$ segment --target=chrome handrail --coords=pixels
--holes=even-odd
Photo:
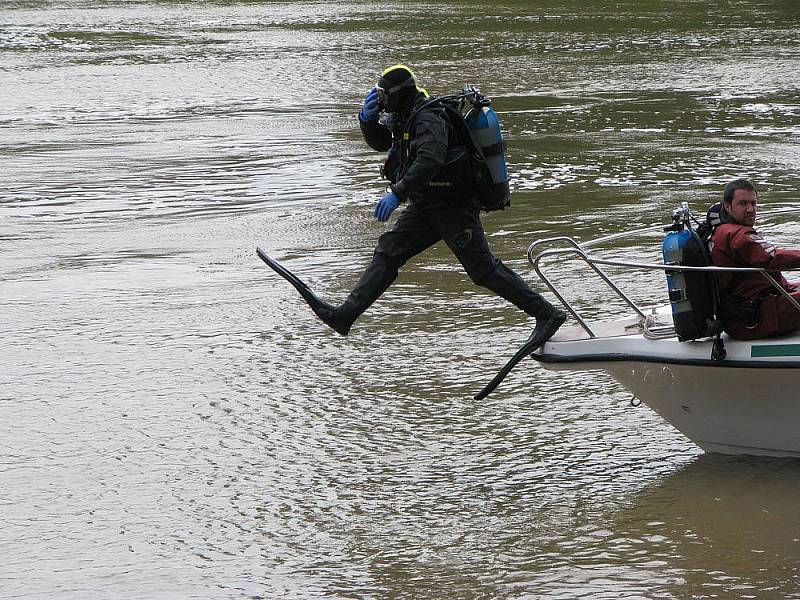
[[[754,267],[724,267],[714,266],[700,267],[643,263],[599,258],[586,253],[585,248],[620,238],[658,230],[664,231],[664,224],[601,237],[582,244],[570,236],[560,236],[534,241],[529,247],[527,253],[528,261],[545,284],[591,338],[597,337],[584,319],[572,305],[559,291],[556,286],[543,272],[539,264],[545,258],[552,256],[574,255],[582,260],[631,308],[644,320],[646,316],[643,310],[620,289],[598,265],[613,266],[642,270],[759,273],[781,294],[787,298],[800,312],[800,303],[775,280],[766,269]],[[533,254],[537,247],[558,242],[569,244],[569,248],[551,249],[542,251],[534,258]]]
[[[603,270],[598,267],[589,255],[585,253],[578,243],[572,238],[564,237],[560,238],[552,238],[551,241],[563,241],[573,244],[573,248],[545,250],[531,263],[538,275],[567,310],[578,322],[591,338],[597,337],[586,322],[567,300],[563,297],[539,267],[540,260],[545,257],[560,254],[576,254],[585,261],[587,265],[617,293],[641,318],[645,318],[645,314],[611,279]],[[529,261],[531,261],[531,248],[529,248]]]

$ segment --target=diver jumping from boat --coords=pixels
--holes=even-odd
[[[458,177],[447,179],[447,169],[455,168],[448,159],[448,151],[458,150],[459,141],[444,109],[432,101],[427,91],[420,87],[414,74],[406,65],[396,65],[386,69],[366,97],[359,115],[360,128],[365,141],[374,151],[389,152],[381,173],[390,183],[387,193],[378,202],[374,212],[378,221],[385,222],[402,203],[407,204],[392,229],[380,236],[372,260],[353,289],[342,304],[335,305],[322,301],[304,283],[260,249],[258,253],[261,259],[293,285],[321,320],[341,335],[347,335],[357,318],[385,292],[398,275],[399,269],[411,258],[443,240],[458,259],[473,282],[504,298],[535,319],[535,327],[525,345],[529,354],[550,338],[565,321],[566,315],[529,287],[520,276],[495,257],[489,247],[480,218],[481,204],[470,181],[457,186]]]
[[[768,269],[775,280],[796,299],[800,301],[800,289],[797,282],[790,283],[781,273],[781,269],[800,269],[800,250],[779,248],[763,239],[754,228],[757,214],[757,190],[751,182],[745,179],[737,179],[727,184],[724,189],[720,224],[716,226],[711,236],[712,244],[711,258],[714,265],[722,267],[754,267]],[[721,297],[720,314],[724,329],[731,337],[742,340],[752,340],[791,332],[800,329],[800,312],[789,298],[781,294],[759,273],[740,273],[720,272],[716,274]]]

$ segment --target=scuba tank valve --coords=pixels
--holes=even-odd
[[[690,229],[691,225],[690,221],[691,217],[690,211],[687,202],[683,202],[681,207],[673,209],[672,214],[673,224],[664,228],[664,232],[677,231],[682,231],[687,228]]]
[[[492,100],[481,93],[478,87],[472,84],[464,84],[462,94],[461,94],[464,99],[469,101],[475,109],[491,106]]]

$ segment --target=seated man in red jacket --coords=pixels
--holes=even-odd
[[[753,184],[745,179],[736,179],[724,187],[722,221],[712,235],[712,261],[716,266],[733,267],[755,267],[768,269],[771,276],[800,302],[800,293],[796,284],[789,283],[781,273],[781,269],[800,269],[800,250],[778,248],[765,240],[754,229],[757,211],[757,192]],[[734,338],[744,340],[757,339],[794,331],[800,328],[800,310],[759,273],[743,273],[724,272],[716,274],[721,297],[721,318],[726,332]]]

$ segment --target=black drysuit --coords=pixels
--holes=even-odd
[[[399,270],[408,260],[442,239],[458,259],[473,282],[506,299],[531,316],[541,318],[552,314],[553,306],[530,288],[522,279],[491,253],[479,215],[480,211],[478,200],[468,195],[453,200],[438,194],[428,184],[440,171],[447,157],[450,132],[442,110],[430,106],[419,112],[412,124],[407,165],[397,173],[402,130],[412,110],[429,100],[420,92],[403,113],[393,113],[393,125],[385,125],[378,121],[360,122],[363,136],[368,145],[378,151],[390,150],[384,172],[392,183],[391,188],[400,199],[408,203],[391,230],[381,235],[371,263],[341,309],[346,316],[354,320],[376,300],[396,278]]]

